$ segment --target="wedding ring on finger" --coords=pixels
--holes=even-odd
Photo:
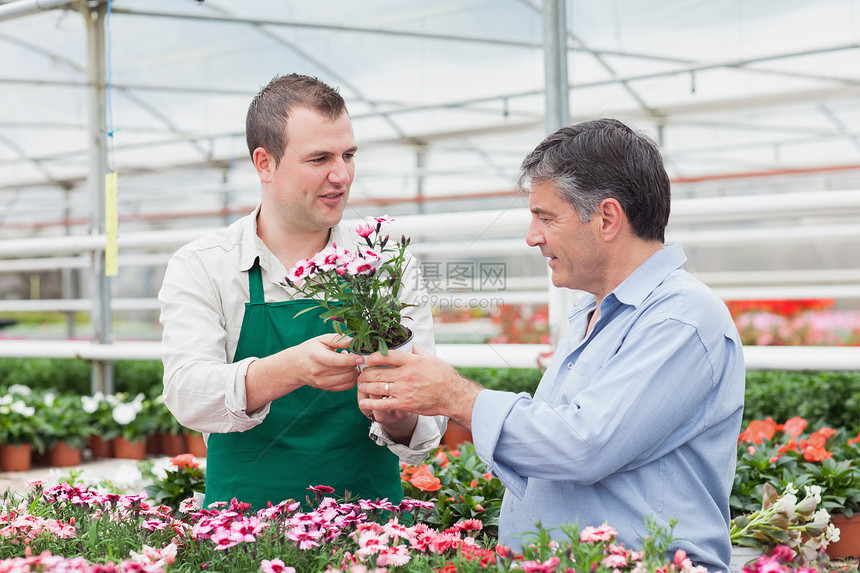
[[[390,383],[386,383],[384,391],[384,398],[386,398],[390,397],[389,388],[390,390]]]

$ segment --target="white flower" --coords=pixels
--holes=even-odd
[[[24,396],[31,396],[32,392],[31,388],[25,385],[17,384],[13,384],[8,389],[8,393],[13,394],[18,394]]]
[[[46,406],[51,407],[53,406],[56,398],[56,395],[52,392],[48,392],[44,395],[43,400],[43,402]]]
[[[821,502],[821,492],[822,488],[818,485],[813,485],[809,486],[805,486],[807,497],[812,496],[816,504],[816,505]]]
[[[774,502],[774,510],[778,513],[784,513],[789,516],[793,515],[795,511],[797,502],[797,498],[795,494],[791,493],[786,490],[786,493]]]
[[[814,513],[812,517],[812,523],[814,527],[824,528],[826,524],[830,523],[830,515],[826,508],[821,508]]]
[[[27,406],[26,403],[21,400],[17,400],[11,404],[10,409],[15,412],[26,417],[32,416],[35,412],[35,407]]]
[[[0,396],[0,406],[7,406],[11,404],[14,400],[14,399],[11,395],[7,394],[6,395]]]
[[[834,543],[839,541],[841,532],[839,528],[832,523],[828,524],[827,529],[825,533],[825,537],[830,543]]]
[[[112,418],[119,424],[124,426],[129,424],[135,420],[140,408],[136,407],[134,403],[126,403],[124,404],[117,404],[112,411]]]
[[[91,414],[96,411],[101,400],[95,396],[91,397],[87,396],[81,396],[82,408],[86,413]]]

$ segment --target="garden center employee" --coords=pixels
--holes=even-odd
[[[282,284],[288,268],[332,244],[354,245],[356,236],[341,221],[353,178],[356,144],[344,101],[337,91],[317,79],[293,74],[273,79],[252,101],[246,117],[246,139],[263,188],[258,208],[228,227],[182,247],[170,260],[160,292],[165,402],[182,425],[208,434],[206,504],[236,498],[259,508],[291,498],[304,501],[309,486],[324,485],[367,499],[402,500],[398,456],[409,463],[418,463],[440,441],[446,418],[377,411],[374,424],[359,410],[356,386],[358,355],[339,351],[349,346],[317,312],[297,313],[315,302],[293,298],[294,290]],[[405,302],[426,303],[409,309],[412,320],[408,324],[421,347],[434,345],[432,319],[416,261],[412,258],[404,274],[402,297]]]
[[[609,523],[628,547],[636,547],[645,533],[644,518],[653,517],[664,528],[677,517],[672,550],[683,548],[695,564],[725,571],[730,558],[729,505],[743,405],[745,375],[742,350],[735,325],[722,301],[682,268],[686,258],[680,246],[663,246],[670,209],[670,184],[657,146],[648,138],[609,118],[560,129],[537,146],[523,161],[518,187],[528,195],[531,221],[525,240],[549,259],[553,285],[586,291],[569,314],[570,329],[558,346],[534,396],[483,389],[431,355],[396,353],[371,355],[367,364],[388,363],[398,368],[366,370],[359,376],[359,391],[378,395],[380,385],[390,383],[388,400],[364,399],[361,406],[446,415],[470,428],[478,454],[507,487],[500,518],[500,541],[520,546],[538,521],[547,529],[577,522],[580,528]]]

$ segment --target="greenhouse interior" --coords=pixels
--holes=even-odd
[[[261,182],[245,141],[245,118],[253,97],[274,77],[297,73],[317,78],[337,89],[345,101],[357,144],[354,178],[343,220],[356,225],[373,216],[389,218],[391,237],[408,236],[422,271],[432,311],[437,356],[488,388],[532,393],[568,328],[568,315],[583,292],[553,286],[546,259],[525,238],[533,214],[517,185],[522,160],[546,137],[561,127],[601,118],[615,118],[657,142],[671,183],[672,202],[665,243],[683,245],[688,270],[726,303],[739,332],[747,374],[745,424],[771,419],[778,437],[795,415],[809,421],[809,431],[830,425],[854,438],[860,427],[860,162],[860,4],[855,0],[387,0],[338,1],[228,0],[0,0],[0,355],[4,417],[14,400],[47,419],[62,403],[42,408],[8,390],[36,385],[81,402],[97,396],[116,407],[158,408],[164,426],[178,425],[163,405],[159,292],[170,257],[181,247],[252,212],[261,201]],[[860,542],[834,566],[818,569],[855,571]],[[406,494],[438,500],[404,473]],[[841,497],[844,508],[860,505],[860,485]],[[732,515],[752,507],[733,491]],[[187,561],[166,571],[198,571],[202,563]],[[269,558],[247,570],[279,571]],[[99,458],[88,441],[81,463]],[[860,459],[844,458],[860,481]],[[488,501],[502,494],[488,485],[481,491]],[[213,559],[228,571],[246,566]],[[200,469],[190,462],[178,467],[190,475]],[[170,456],[191,451],[190,439]],[[430,464],[438,477],[452,469]],[[761,507],[762,483],[752,496]],[[41,471],[52,464],[30,459]],[[17,556],[0,548],[0,560]]]

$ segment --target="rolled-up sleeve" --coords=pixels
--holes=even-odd
[[[246,412],[245,377],[248,367],[255,358],[248,358],[235,363],[228,362],[227,347],[228,331],[220,297],[213,288],[207,269],[195,252],[179,252],[169,261],[160,293],[162,334],[161,352],[164,365],[163,394],[166,405],[183,426],[205,433],[221,433],[247,430],[261,423],[268,412],[268,405],[251,413]]]

